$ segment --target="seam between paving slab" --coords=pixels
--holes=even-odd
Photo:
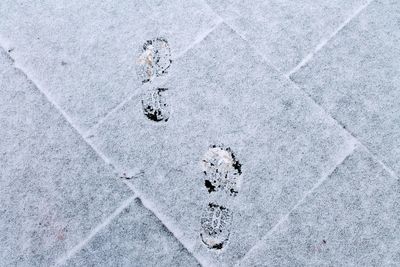
[[[289,77],[293,74],[299,70],[304,66],[326,45],[344,28],[355,18],[375,0],[369,0],[368,2],[362,5],[349,17],[334,31],[326,38],[322,38],[319,44],[308,54],[291,70],[285,75]]]
[[[325,110],[324,108],[313,99],[311,95],[307,94],[297,83],[290,78],[290,76],[300,70],[304,66],[308,64],[318,52],[324,48],[328,43],[353,20],[373,2],[376,0],[369,0],[366,4],[362,5],[359,9],[357,9],[355,13],[347,19],[326,39],[322,39],[322,41],[317,45],[315,49],[311,52],[296,66],[285,75],[286,78],[290,80],[293,84],[307,95],[314,103],[320,107]],[[380,159],[382,157],[378,154],[376,155],[365,146],[356,136],[356,135],[346,128],[344,126],[340,121],[327,111],[324,111],[328,114],[346,131],[355,139],[356,139],[360,146],[366,150],[374,160],[381,164],[384,169],[394,178],[399,179],[399,175],[392,170]]]
[[[134,199],[138,197],[132,196],[125,200],[112,214],[101,223],[91,230],[90,234],[75,246],[64,254],[65,255],[61,257],[56,260],[55,266],[60,266],[65,264],[67,260],[71,258],[89,243],[97,233],[101,231],[108,225],[127,207],[132,203],[133,203]]]
[[[362,6],[333,32],[328,38],[324,38],[316,47],[313,51],[308,54],[301,62],[286,75],[270,62],[254,47],[253,48],[263,59],[279,73],[290,81],[327,115],[332,119],[355,139],[357,144],[361,146],[379,163],[394,177],[398,179],[397,175],[379,159],[349,131],[343,127],[341,123],[327,112],[297,85],[289,76],[294,73],[309,62],[314,56],[347,25],[365,9],[373,0],[371,0]],[[201,263],[199,259],[195,256],[192,253],[178,237],[173,233],[176,231],[170,231],[174,227],[168,223],[164,216],[154,211],[154,207],[151,203],[144,199],[138,194],[132,184],[127,181],[122,181],[134,192],[135,196],[128,199],[108,218],[102,223],[95,227],[89,235],[73,248],[67,252],[66,257],[70,258],[83,247],[102,229],[112,221],[123,209],[122,207],[137,197],[141,200],[144,206],[153,213],[199,263]],[[52,103],[74,129],[82,136],[85,142],[89,144],[92,149],[108,164],[112,166],[114,170],[117,170],[107,157],[98,150],[86,139],[87,135],[82,134],[77,128],[67,114],[42,90],[35,84],[21,68],[15,65],[15,60],[4,49],[14,63],[14,67],[24,73],[27,79],[31,81],[45,96],[50,103]],[[350,152],[342,161],[337,164],[330,174],[320,179],[296,204],[287,214],[283,216],[273,228],[257,242],[258,243],[266,236],[272,233],[289,215],[295,209],[316,189],[320,186],[343,161],[354,151],[355,147],[353,146]],[[220,19],[215,25],[192,43],[186,50],[179,54],[176,58],[183,56],[186,52],[190,50],[198,43],[199,43],[223,22],[228,26],[239,36],[248,43],[250,43],[233,28],[230,24],[226,22],[217,14],[215,15]],[[86,132],[90,132],[100,124],[111,114],[117,110],[138,93],[136,92],[123,101],[110,111]],[[241,259],[245,258],[248,252],[254,249],[258,245],[255,244]]]
[[[239,264],[254,247],[263,240],[265,236],[272,233],[271,231],[276,229],[290,214],[293,210],[299,206],[305,199],[309,195],[323,183],[333,172],[337,168],[342,164],[344,160],[350,156],[354,151],[356,145],[360,146],[394,178],[399,180],[399,176],[387,166],[384,163],[380,158],[369,150],[355,135],[342,125],[340,121],[334,117],[319,104],[296,83],[290,79],[290,75],[294,73],[307,63],[322,49],[344,28],[375,0],[369,0],[368,2],[357,9],[354,14],[347,19],[327,38],[323,38],[313,51],[308,54],[299,64],[286,74],[285,74],[277,67],[273,64],[250,42],[242,35],[229,23],[225,21],[222,17],[217,14],[216,15],[221,18],[224,23],[241,38],[248,43],[249,46],[268,64],[272,67],[292,84],[329,117],[334,120],[337,125],[339,126],[353,138],[355,142],[352,151],[340,162],[335,167],[329,175],[317,181],[311,190],[306,193],[302,199],[300,199],[290,211],[279,220],[277,224],[272,227],[270,231],[258,240],[254,246],[249,249],[241,259],[239,259],[235,265]],[[203,1],[207,6],[209,4],[203,0]]]
[[[160,221],[172,234],[182,245],[197,261],[201,266],[207,266],[206,261],[192,253],[193,249],[193,246],[189,245],[182,237],[182,235],[178,235],[176,234],[180,232],[176,227],[174,227],[173,223],[169,223],[169,221],[166,216],[165,216],[161,213],[159,213],[157,209],[155,204],[149,200],[144,198],[142,198],[142,195],[140,191],[134,188],[134,185],[130,182],[124,179],[124,183],[132,190],[136,190],[135,191],[138,197],[141,201],[143,206],[154,214]]]
[[[188,45],[186,49],[177,55],[174,59],[178,59],[185,55],[188,51],[189,51],[197,44],[201,42],[210,34],[216,29],[224,22],[222,18],[216,14],[214,13],[216,18],[217,18],[215,25],[206,31],[205,31],[199,35],[197,37],[190,45]]]
[[[327,175],[325,175],[315,183],[313,187],[303,195],[303,197],[294,205],[292,209],[291,209],[283,216],[280,219],[258,242],[251,248],[247,251],[245,255],[236,262],[235,266],[239,266],[240,262],[244,260],[248,254],[259,246],[265,238],[274,233],[282,223],[286,221],[292,212],[296,210],[301,204],[305,203],[305,200],[316,190],[334,173],[336,169],[338,169],[343,162],[344,162],[352,155],[356,148],[356,146],[353,146],[347,155],[341,159],[335,167],[331,169]]]
[[[20,71],[25,77],[29,81],[36,87],[38,91],[44,95],[45,97],[56,109],[70,125],[82,138],[97,154],[102,160],[114,170],[114,172],[118,173],[118,170],[105,155],[94,146],[90,141],[86,139],[66,113],[57,105],[47,93],[47,92],[42,89],[31,79],[29,77],[22,67],[17,66],[15,59],[8,52],[0,42],[0,47],[10,59],[12,62],[12,67]],[[119,214],[114,214],[131,199],[129,198],[108,218],[94,228],[91,233],[88,237],[82,239],[76,246],[71,249],[67,250],[66,255],[73,255],[86,245],[90,239],[94,237],[100,230],[110,223],[112,219]],[[157,214],[152,211],[153,210],[147,209],[156,216],[161,223],[171,232],[176,239],[188,252],[199,264],[201,264],[200,260],[189,250],[181,240],[177,238],[175,234],[167,227]],[[127,186],[134,194],[133,199],[137,196],[141,201],[143,203],[148,203],[145,199],[141,198],[136,192],[132,185],[126,181],[123,181]],[[119,179],[117,174],[114,178]],[[96,231],[97,227],[99,229]],[[93,233],[93,236],[90,235]],[[147,208],[145,204],[145,208]]]
[[[313,102],[324,110],[331,117],[347,132],[358,142],[360,146],[368,152],[372,158],[376,161],[394,178],[399,179],[399,175],[389,168],[381,159],[382,158],[379,154],[375,154],[366,147],[357,137],[357,136],[344,126],[340,121],[327,111],[318,103],[312,98],[312,96],[307,93],[294,81],[289,77],[293,74],[300,70],[304,66],[310,62],[317,53],[321,50],[341,31],[353,20],[373,2],[376,0],[370,0],[359,8],[358,8],[354,14],[347,19],[326,39],[322,39],[322,41],[317,45],[315,49],[311,52],[296,66],[284,76],[289,80],[300,90],[304,92]]]
[[[140,93],[140,89],[136,90],[119,104],[110,110],[83,134],[84,137],[89,137],[93,132],[96,129],[111,115],[122,107],[134,97],[138,95]],[[223,19],[217,15],[216,14],[217,20],[214,26],[200,34],[192,43],[188,45],[186,49],[177,55],[173,57],[173,60],[177,60],[183,56],[189,51],[197,44],[201,42],[211,33],[223,23]],[[167,82],[171,77],[169,75],[167,78],[162,80],[160,83],[156,82],[156,85],[163,84]]]
[[[367,151],[373,158],[375,160],[382,165],[383,168],[391,174],[394,178],[399,179],[399,175],[389,168],[380,158],[379,154],[376,155],[369,150],[356,136],[356,135],[351,132],[337,119],[333,116],[318,103],[308,94],[295,82],[287,75],[286,75],[270,62],[265,56],[260,53],[258,49],[254,46],[242,35],[235,30],[235,28],[223,19],[217,14],[217,16],[221,18],[225,24],[241,38],[248,43],[251,48],[268,64],[272,67],[288,81],[293,85],[315,105],[325,114],[330,118],[335,121],[335,123],[351,136],[355,141],[359,145]],[[317,51],[315,48],[313,55],[320,51],[329,41],[333,39],[336,34],[338,33],[348,24],[355,18],[371,3],[376,0],[369,0],[369,2],[358,9],[355,14],[353,14],[346,24],[342,24],[333,32],[337,33],[330,36],[322,46],[322,42],[318,45],[319,49]],[[307,60],[302,66],[308,62]],[[309,60],[313,58],[310,56]],[[305,57],[308,58],[309,54]],[[207,5],[207,3],[203,0]],[[304,59],[303,58],[302,63]]]

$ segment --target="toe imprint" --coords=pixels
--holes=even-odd
[[[205,175],[205,185],[209,193],[220,190],[225,191],[231,195],[236,196],[238,192],[238,180],[241,175],[241,165],[230,148],[229,147],[225,148],[221,146],[212,145],[208,150],[203,157],[202,163],[203,171]]]
[[[170,47],[166,39],[161,37],[159,37],[146,41],[140,49],[136,64],[136,72],[139,78],[144,83],[149,82],[153,80],[153,78],[161,76],[167,73],[167,71],[172,63]]]

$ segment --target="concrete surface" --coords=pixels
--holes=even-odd
[[[400,134],[400,2],[394,0],[308,1],[277,0],[263,1],[154,0],[148,1],[17,1],[3,0],[0,6],[0,266],[400,266],[399,210]]]

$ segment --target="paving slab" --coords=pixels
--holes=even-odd
[[[351,132],[390,168],[394,170],[397,174],[400,173],[400,92],[400,33],[398,29],[400,1],[374,1],[356,18],[347,26],[311,60],[308,64],[292,75],[292,79],[302,87],[308,94]]]
[[[0,2],[0,41],[10,52],[18,65],[40,87],[47,91],[51,98],[67,113],[82,132],[87,130],[141,86],[142,80],[136,75],[138,58],[145,42],[160,38],[168,40],[172,58],[179,56],[194,42],[217,23],[219,19],[204,2],[193,0],[183,0],[165,1],[161,0],[141,1],[122,0],[117,2],[109,1],[72,0],[52,1],[23,1],[5,0]]]
[[[56,109],[27,78],[23,73],[13,67],[13,63],[4,50],[0,50],[0,168],[0,266],[50,266],[56,258],[61,256],[87,235],[93,228],[104,220],[126,199],[133,194],[125,185],[116,180],[116,175],[112,168],[104,162],[70,125]]]
[[[95,236],[86,246],[67,262],[66,266],[189,266],[200,266],[198,262],[188,252],[153,214],[142,205],[139,199],[135,199],[134,203],[124,209],[120,215],[109,225]]]
[[[400,187],[398,179],[392,176],[364,149],[358,149],[345,160],[320,187],[315,190],[298,208],[293,211],[285,221],[276,228],[274,232],[268,235],[242,260],[238,266],[400,266],[400,248],[398,244],[400,229],[400,213],[394,212],[400,208]]]
[[[365,0],[306,0],[302,1],[292,0],[271,0],[267,1],[259,0],[239,0],[217,1],[206,0],[207,3],[229,24],[255,47],[274,65],[283,72],[288,72],[298,64],[324,40],[327,40],[332,33],[361,7],[369,1]]]
[[[174,234],[204,265],[211,266],[231,265],[244,255],[258,240],[312,188],[317,181],[331,172],[353,149],[354,141],[340,126],[290,81],[282,77],[226,25],[222,24],[184,56],[176,61],[167,81],[161,88],[143,88],[142,92],[128,101],[94,129],[89,136],[92,143],[109,158],[120,171],[122,177],[128,179],[164,222],[174,228]]]

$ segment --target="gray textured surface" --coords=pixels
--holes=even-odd
[[[324,107],[375,154],[379,155],[381,159],[397,173],[400,173],[400,89],[400,36],[399,25],[400,1],[383,0],[374,2],[342,31],[308,64],[292,77],[314,99]]]
[[[391,256],[400,254],[400,247],[395,243],[400,233],[400,215],[397,211],[400,206],[400,188],[399,181],[393,177],[363,149],[358,149],[346,159],[318,189],[305,200],[287,219],[265,238],[240,262],[239,266],[386,266],[390,264],[395,267],[400,265],[399,259]]]
[[[177,56],[187,49],[198,37],[202,35],[218,20],[207,6],[200,1],[184,0],[180,1],[118,1],[117,5],[111,1],[71,0],[55,1],[50,0],[40,1],[22,1],[6,0],[0,2],[0,40],[7,44],[7,49],[13,49],[11,53],[21,67],[28,73],[31,78],[48,92],[57,104],[65,110],[82,131],[87,130],[139,87],[140,83],[135,74],[135,62],[139,48],[148,40],[161,35],[173,43],[172,50],[173,56]]]
[[[0,266],[44,266],[51,263],[76,244],[111,213],[127,198],[133,194],[124,185],[116,180],[116,174],[83,140],[55,108],[23,74],[12,66],[12,62],[3,50],[0,50],[0,153],[1,157],[0,166],[1,173],[0,186]]]
[[[198,262],[190,255],[187,251],[168,231],[157,218],[142,205],[138,199],[135,199],[134,203],[124,209],[120,215],[105,229],[93,238],[88,245],[84,248],[73,258],[67,262],[66,266],[189,266],[199,266]]]
[[[166,100],[173,111],[168,122],[154,122],[147,119],[141,109],[141,94],[133,98],[99,125],[91,137],[91,141],[124,173],[138,168],[145,173],[139,177],[131,180],[137,189],[156,206],[160,213],[165,214],[179,230],[181,237],[195,253],[210,263],[231,264],[240,257],[284,214],[321,178],[332,170],[352,149],[353,140],[326,114],[296,88],[265,63],[246,43],[225,25],[221,25],[201,43],[193,48],[185,57],[176,61],[167,83],[162,86],[168,87]],[[204,185],[201,161],[209,146],[223,144],[232,149],[242,165],[242,186],[235,198],[221,192],[209,194]],[[229,248],[219,253],[209,250],[202,245],[199,238],[200,217],[210,200],[225,202],[234,213]]]
[[[400,3],[394,0],[355,0],[313,1],[309,0],[233,1],[184,0],[118,1],[60,1],[0,0],[0,266],[50,266],[54,264],[74,266],[232,266],[400,266],[399,197],[398,179],[400,147],[399,109]]]
[[[250,45],[255,47],[263,55],[278,68],[284,72],[288,72],[293,68],[319,45],[321,41],[326,39],[360,7],[368,2],[367,0],[304,0],[300,1],[294,0],[271,0],[267,1],[259,0],[240,0],[218,1],[206,0],[210,6],[236,30],[247,39]]]

